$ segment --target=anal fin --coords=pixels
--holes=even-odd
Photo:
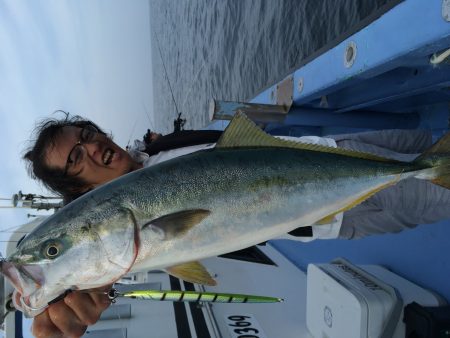
[[[344,212],[351,209],[356,206],[363,202],[374,195],[378,192],[388,187],[397,184],[400,179],[400,175],[398,175],[396,179],[381,185],[381,186],[375,188],[371,190],[348,205],[340,209],[332,214],[325,217],[318,221],[319,222],[320,222],[334,216],[335,215],[341,212]],[[314,223],[317,224],[319,223]],[[326,223],[321,223],[324,224]]]
[[[202,264],[197,261],[186,263],[166,268],[166,271],[171,275],[179,278],[183,280],[188,282],[195,283],[212,286],[216,285],[217,283]]]
[[[314,225],[323,225],[332,223],[336,220],[335,217],[335,215],[338,213],[334,213],[332,214],[327,216],[315,222]]]

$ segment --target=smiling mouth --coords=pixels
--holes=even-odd
[[[108,165],[111,164],[113,157],[115,153],[113,149],[108,148],[103,154],[102,159],[104,165]]]

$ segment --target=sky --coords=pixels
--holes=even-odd
[[[114,140],[123,147],[135,138],[141,138],[146,130],[153,127],[153,95],[150,41],[151,36],[149,0],[0,0],[0,136],[2,164],[0,168],[0,198],[9,198],[20,190],[25,193],[48,194],[45,190],[28,176],[22,156],[31,138],[36,122],[44,118],[61,116],[53,113],[58,109],[89,118],[114,135]],[[15,209],[1,208],[0,213],[0,240],[5,241],[11,235],[4,230],[30,221],[26,214],[36,212],[26,209]],[[1,254],[5,255],[5,243],[0,243]],[[0,200],[0,206],[9,206],[11,202]]]

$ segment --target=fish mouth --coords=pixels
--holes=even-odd
[[[45,280],[43,271],[45,270],[39,264],[17,264],[7,261],[0,262],[1,267],[1,271],[11,283],[16,290],[16,296],[14,305],[28,317],[31,318],[42,313],[49,304],[60,299],[66,295],[60,296],[65,292],[55,287],[50,289],[44,284]]]
[[[2,261],[0,264],[1,264],[1,271],[7,278],[17,291],[18,290],[21,294],[23,291],[22,286],[20,282],[19,272],[17,268],[11,263],[6,261]]]
[[[33,293],[43,285],[44,281],[44,276],[42,268],[38,265],[34,265],[30,264],[26,265],[17,265],[11,262],[7,261],[0,262],[1,267],[1,271],[7,278],[18,292],[20,292],[23,296],[27,296]]]
[[[102,156],[102,161],[104,165],[110,165],[114,157],[115,153],[115,151],[113,149],[109,148],[107,148],[104,152]]]

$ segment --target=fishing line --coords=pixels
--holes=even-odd
[[[165,73],[165,77],[166,77],[171,94],[173,102],[175,106],[177,114],[179,114],[179,110],[175,100],[171,84],[169,79],[168,76],[167,70],[165,64],[160,47],[159,40],[155,29],[154,33],[157,43],[157,45]]]
[[[129,148],[131,139],[136,127],[138,120],[136,119],[132,129],[127,143],[126,150],[130,149]]]
[[[188,98],[190,93],[192,90],[194,86],[194,80],[195,82],[198,78],[202,69],[204,68],[205,64],[206,63],[203,63],[199,70],[194,78],[193,82],[192,80],[192,84],[189,89],[189,90],[185,96],[185,97],[181,105],[182,106],[184,106]]]
[[[153,130],[154,129],[152,121],[148,113],[148,110],[146,105],[143,101],[142,104],[144,108],[144,110],[149,121],[150,130]]]
[[[177,114],[179,118],[181,114],[178,108],[178,106],[174,97],[174,95],[170,80],[168,76],[168,74],[166,66],[163,58],[158,36],[156,30],[154,30],[153,29],[156,40],[159,53],[163,66],[164,71],[171,94],[172,100],[175,106],[176,110],[176,114]],[[194,82],[197,82],[199,76],[205,65],[205,63],[203,63],[199,70],[197,72],[192,81],[192,85],[190,86],[189,90],[185,96],[181,105],[183,107],[185,104],[188,98],[191,91],[192,91]]]

